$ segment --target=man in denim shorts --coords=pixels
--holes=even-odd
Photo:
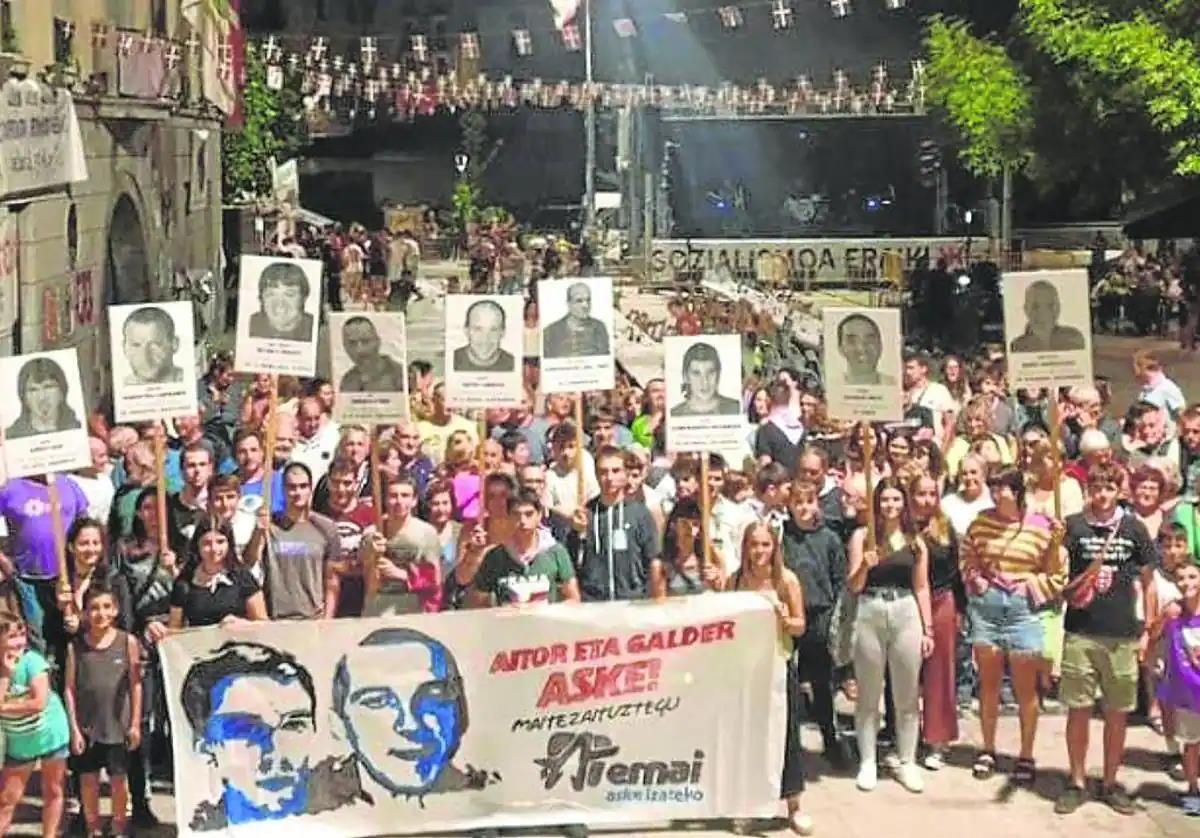
[[[1055,812],[1070,815],[1086,801],[1086,765],[1090,719],[1098,690],[1101,699],[1104,717],[1103,777],[1099,798],[1118,813],[1129,815],[1138,811],[1131,797],[1115,780],[1122,761],[1128,713],[1136,707],[1139,653],[1146,637],[1137,599],[1145,594],[1144,576],[1155,560],[1155,548],[1145,525],[1116,505],[1123,481],[1120,467],[1096,464],[1087,474],[1088,504],[1083,512],[1066,518],[1066,546],[1069,556],[1069,579],[1066,591],[1065,638],[1060,696],[1068,708],[1067,739],[1070,768],[1069,783],[1056,802]]]

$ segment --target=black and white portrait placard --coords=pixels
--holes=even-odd
[[[541,332],[541,381],[543,392],[554,393],[612,389],[615,385],[615,352],[613,284],[611,276],[546,280],[538,282],[538,304]]]
[[[523,398],[522,354],[523,350],[523,317],[524,299],[519,295],[448,295],[445,299],[445,356],[447,404],[459,408],[475,408],[519,406]]]
[[[241,260],[235,362],[236,369],[241,372],[293,375],[311,377],[315,375],[317,330],[321,293],[322,266],[320,261],[269,256],[242,255]]]
[[[404,314],[387,312],[344,312],[329,314],[329,332],[332,374],[335,391],[334,418],[343,423],[386,424],[410,418],[409,407],[406,350],[406,322]]]
[[[673,452],[700,452],[735,449],[743,445],[747,434],[741,401],[742,379],[741,336],[737,335],[668,336],[664,341],[664,359],[667,394],[667,415],[666,436],[668,449]]]
[[[1012,387],[1034,388],[1091,384],[1093,380],[1091,344],[1091,303],[1086,269],[1010,273],[1003,276],[1003,296],[1008,375]]]
[[[91,466],[91,458],[86,427],[86,411],[76,348],[0,358],[0,390],[16,396],[0,399],[0,421],[5,437],[3,449],[9,478],[66,471]]]
[[[827,308],[822,311],[823,331],[823,362],[829,416],[833,418],[852,421],[901,421],[904,417],[904,402],[902,384],[902,334],[900,310],[892,308]]]
[[[111,306],[109,312],[115,414],[118,422],[134,422],[197,414],[193,304],[188,301]]]

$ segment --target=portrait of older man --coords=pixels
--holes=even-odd
[[[407,372],[404,365],[382,351],[382,341],[376,326],[368,317],[354,316],[346,320],[341,335],[343,349],[353,365],[343,376],[339,384],[339,391],[346,392],[374,393],[379,392],[403,392],[406,384]]]
[[[611,351],[608,331],[603,322],[591,316],[592,292],[588,284],[579,281],[570,285],[566,291],[567,315],[546,326],[543,337],[543,356],[550,359],[608,355]]]
[[[1086,349],[1086,339],[1078,329],[1060,324],[1061,302],[1057,288],[1047,280],[1037,280],[1027,287],[1022,308],[1026,318],[1026,326],[1023,333],[1010,342],[1010,351],[1016,353],[1077,351]],[[1080,293],[1087,293],[1084,287]]]
[[[426,634],[410,628],[384,628],[373,631],[339,661],[334,674],[333,707],[353,751],[352,760],[366,776],[362,785],[369,793],[380,790],[393,797],[455,792],[484,787],[492,778],[482,771],[460,769],[453,764],[468,726],[468,711],[461,673],[455,657],[445,645]]]
[[[312,290],[307,276],[301,265],[285,262],[275,262],[268,265],[260,275],[258,285],[259,311],[252,314],[249,323],[249,336],[254,338],[306,342],[312,342],[314,335],[314,317],[304,310]]]
[[[146,306],[132,311],[122,326],[122,352],[130,371],[123,381],[125,385],[140,385],[178,383],[184,381],[184,370],[175,364],[175,355],[180,350],[175,323],[168,312],[155,306]]]
[[[222,790],[218,800],[201,802],[188,825],[195,831],[221,831],[244,824],[277,820],[286,817],[330,811],[364,797],[354,766],[331,756],[318,762],[311,754],[316,725],[315,689],[310,672],[291,655],[258,643],[231,641],[192,664],[182,684],[181,703],[193,736],[194,748],[205,757],[211,769],[213,785]]]
[[[506,315],[502,306],[494,300],[478,300],[469,306],[466,313],[464,325],[467,341],[467,345],[456,348],[453,353],[453,369],[458,372],[512,372],[515,368],[515,357],[501,347],[507,328]]]
[[[741,405],[738,399],[722,395],[719,390],[722,365],[719,354],[713,345],[703,342],[697,342],[688,347],[684,354],[681,366],[682,389],[684,400],[670,408],[671,417],[738,415],[741,411]]]

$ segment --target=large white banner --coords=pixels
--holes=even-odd
[[[357,836],[581,823],[601,825],[726,817],[768,817],[776,815],[785,735],[785,653],[771,601],[757,594],[727,592],[654,603],[565,604],[313,623],[265,623],[245,629],[206,628],[173,636],[162,645],[175,759],[177,821],[181,835]]]
[[[712,281],[733,280],[744,282],[759,281],[771,284],[833,284],[857,281],[898,280],[899,276],[889,276],[885,264],[890,258],[898,270],[912,270],[925,260],[932,267],[941,259],[951,266],[963,263],[967,252],[965,239],[956,238],[889,239],[657,239],[652,242],[651,273],[656,280],[671,280],[686,277]]]
[[[85,180],[88,176],[80,130],[70,92],[49,87],[29,79],[21,81],[9,80],[0,89],[0,198],[37,192]]]

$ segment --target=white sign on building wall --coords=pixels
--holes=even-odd
[[[27,79],[22,81],[10,80],[0,87],[0,198],[36,192],[86,180],[88,176],[80,130],[70,92]]]

